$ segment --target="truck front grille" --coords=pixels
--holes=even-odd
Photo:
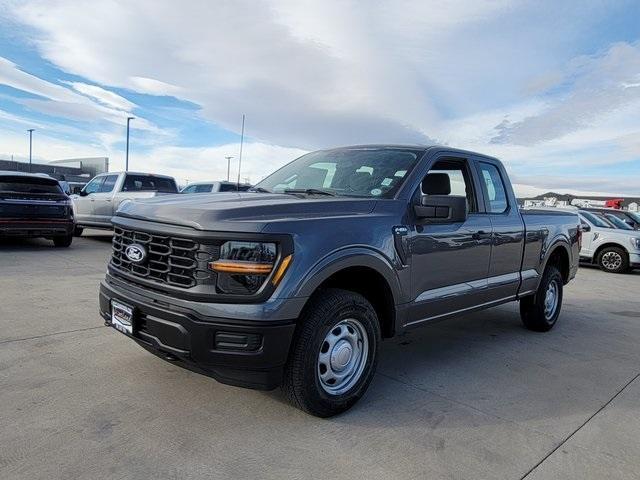
[[[199,283],[209,283],[212,274],[201,268],[211,258],[213,251],[201,251],[200,244],[191,239],[154,234],[115,227],[113,239],[113,251],[111,261],[113,267],[130,275],[173,286],[185,288],[195,287]],[[138,263],[131,260],[126,254],[127,247],[133,244],[141,245],[146,253],[146,258]]]

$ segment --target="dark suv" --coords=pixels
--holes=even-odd
[[[74,221],[72,205],[70,199],[63,191],[58,181],[46,175],[32,174],[17,172],[0,172],[0,236],[23,237],[42,237],[52,239],[56,247],[67,247],[71,245],[73,237]]]

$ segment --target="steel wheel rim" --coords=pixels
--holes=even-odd
[[[620,267],[622,263],[622,258],[620,254],[614,251],[610,251],[605,253],[602,257],[602,264],[606,269],[610,270],[614,270]]]
[[[329,330],[320,346],[317,362],[317,371],[320,384],[325,392],[331,395],[340,395],[350,390],[359,381],[365,368],[369,354],[368,335],[361,322],[350,317],[339,322]]]
[[[545,293],[544,308],[544,314],[546,319],[549,320],[553,318],[557,309],[558,304],[559,288],[556,280],[552,280],[548,285]]]

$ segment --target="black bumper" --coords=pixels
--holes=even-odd
[[[183,368],[212,377],[224,384],[270,391],[281,384],[283,367],[286,362],[295,326],[294,321],[270,323],[201,316],[194,311],[175,306],[157,302],[150,298],[145,302],[103,281],[100,288],[100,312],[107,325],[111,324],[111,299],[134,308],[133,335],[129,337],[152,353]]]
[[[0,218],[0,236],[25,237],[45,237],[64,236],[71,235],[74,230],[74,222],[70,219],[49,219],[45,218],[31,219],[4,219]]]

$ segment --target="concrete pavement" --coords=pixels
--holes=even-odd
[[[97,287],[109,255],[110,237],[102,232],[88,231],[68,249],[55,249],[45,240],[0,242],[0,479],[66,478],[333,478],[471,479],[640,478],[640,297],[640,274],[610,275],[593,268],[581,268],[577,279],[566,288],[562,315],[556,328],[547,334],[530,333],[520,325],[516,303],[420,329],[384,343],[378,373],[368,393],[354,409],[339,417],[321,421],[286,405],[278,391],[265,393],[226,386],[157,359],[114,330],[104,327],[97,313]]]

